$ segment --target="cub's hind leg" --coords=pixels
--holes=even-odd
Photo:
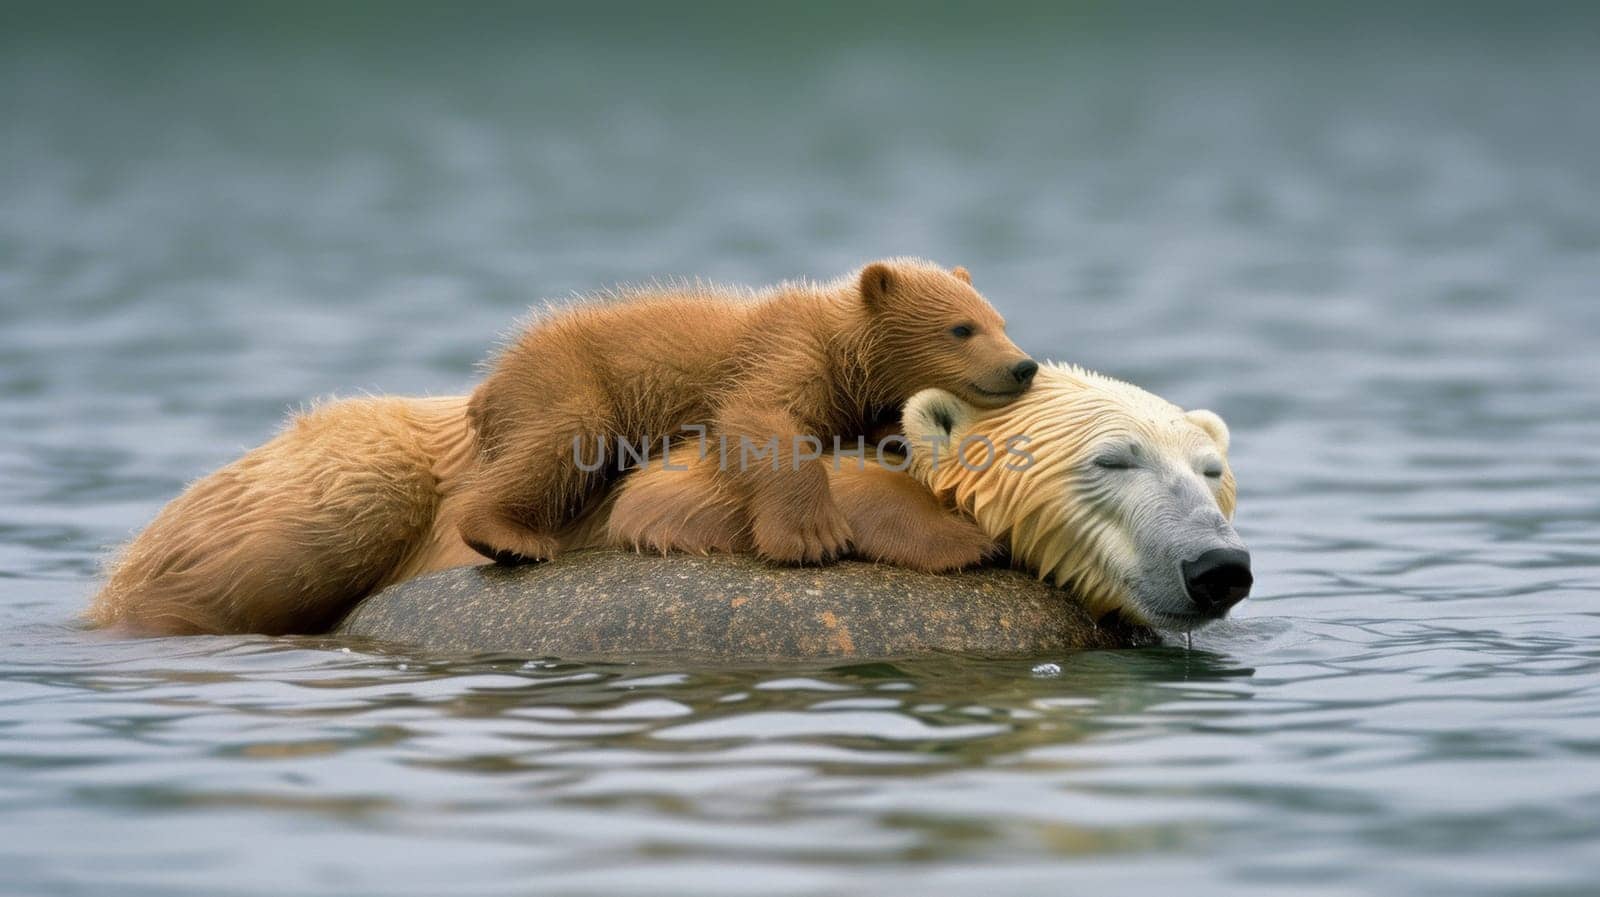
[[[562,531],[583,515],[604,488],[614,470],[613,443],[615,429],[603,411],[604,399],[589,390],[568,391],[564,396],[553,392],[536,404],[530,395],[520,398],[521,407],[511,407],[519,398],[501,395],[502,387],[491,379],[473,397],[470,414],[477,432],[478,464],[462,494],[460,524],[460,537],[479,553],[501,564],[527,563],[550,559],[559,551]]]

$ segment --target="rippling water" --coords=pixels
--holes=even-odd
[[[0,893],[30,894],[873,893],[1592,893],[1600,868],[1600,302],[1600,117],[1595,116],[1594,20],[1534,8],[1462,22],[1375,12],[1291,22],[1033,14],[1011,25],[822,9],[763,24],[690,17],[668,35],[622,20],[395,22],[381,12],[192,23],[91,18],[0,28]],[[1216,408],[1233,424],[1241,529],[1256,555],[1257,594],[1194,646],[1039,658],[728,670],[417,657],[367,646],[260,637],[111,642],[75,626],[105,547],[124,539],[185,483],[268,436],[287,409],[334,392],[464,392],[496,337],[532,301],[622,281],[685,273],[751,283],[836,272],[898,252],[968,265],[1028,350],[1127,377],[1186,405]]]

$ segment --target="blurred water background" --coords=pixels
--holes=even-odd
[[[507,7],[290,4],[262,7],[113,5],[0,11],[0,893],[157,895],[362,894],[1592,894],[1600,875],[1600,363],[1599,20],[1583,5],[1042,5],[937,14],[913,5],[588,6],[556,15]],[[619,282],[687,274],[755,284],[840,273],[871,258],[904,252],[970,267],[1026,349],[1128,378],[1187,406],[1216,408],[1233,424],[1241,531],[1255,551],[1257,594],[1194,646],[1000,662],[967,659],[743,670],[427,658],[301,639],[227,638],[110,642],[75,626],[103,556],[189,481],[268,437],[288,410],[332,394],[463,392],[500,333],[531,303]]]

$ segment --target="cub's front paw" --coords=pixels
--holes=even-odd
[[[550,536],[521,528],[504,525],[489,527],[476,527],[463,520],[460,533],[464,542],[475,551],[500,565],[510,566],[537,563],[554,557],[559,546],[558,540]]]
[[[770,561],[788,564],[818,564],[830,562],[848,552],[853,535],[847,519],[831,504],[807,513],[754,513],[752,537],[757,554]]]
[[[921,571],[937,573],[951,572],[978,565],[996,553],[997,545],[976,524],[966,519],[952,515],[917,521],[905,527],[886,528],[862,533],[857,540],[856,549],[861,556],[879,562]]]

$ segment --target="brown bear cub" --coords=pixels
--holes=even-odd
[[[704,427],[700,444],[718,457],[716,488],[727,490],[750,524],[750,543],[759,556],[785,563],[822,562],[847,550],[853,533],[830,493],[827,466],[818,456],[838,439],[849,449],[873,427],[873,419],[925,388],[940,387],[980,407],[1001,407],[1026,391],[1038,366],[1005,336],[1003,319],[974,288],[965,269],[947,270],[920,259],[894,259],[869,264],[855,276],[826,284],[786,283],[754,295],[700,285],[624,293],[616,301],[579,306],[538,321],[508,347],[471,398],[468,413],[476,434],[479,460],[466,488],[459,531],[466,544],[503,564],[548,559],[559,549],[562,531],[584,514],[617,476],[641,462],[631,453],[647,446],[657,456],[664,446]]]

